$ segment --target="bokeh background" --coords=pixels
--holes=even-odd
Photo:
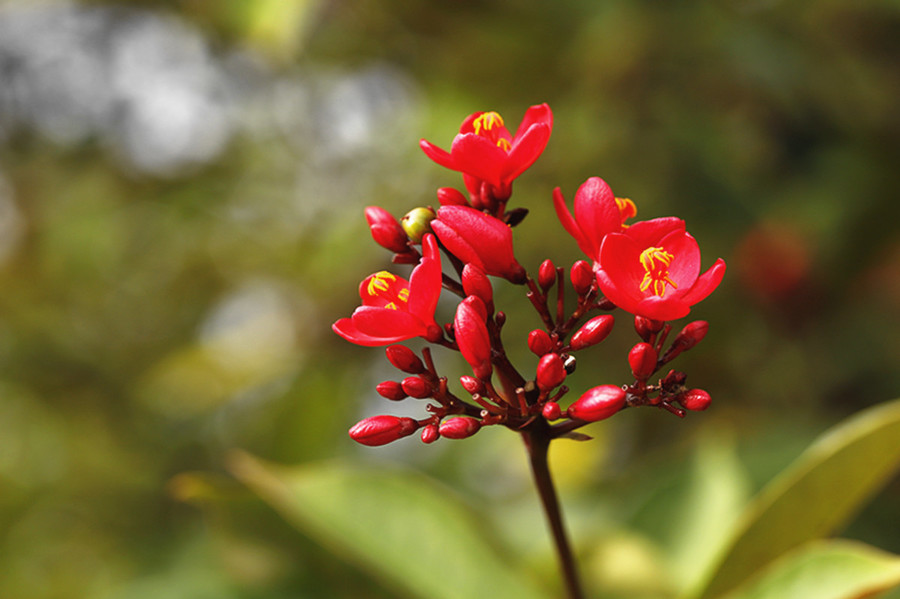
[[[515,233],[520,261],[532,272],[545,257],[566,265],[581,257],[552,214],[551,190],[558,185],[570,200],[580,182],[596,174],[638,204],[640,218],[679,214],[701,244],[705,267],[721,255],[730,268],[720,289],[693,312],[713,325],[705,342],[675,363],[715,398],[712,409],[681,421],[661,411],[633,410],[587,429],[594,441],[556,444],[552,458],[589,585],[611,596],[668,597],[668,580],[705,532],[690,528],[688,487],[698,463],[722,469],[715,497],[748,497],[790,461],[816,434],[852,413],[900,395],[900,111],[900,6],[897,2],[738,0],[713,2],[456,0],[198,0],[126,2],[6,1],[0,11],[0,596],[21,599],[394,597],[395,589],[286,523],[231,476],[227,463],[235,448],[287,465],[340,457],[377,467],[400,462],[447,483],[484,516],[514,559],[552,588],[555,568],[518,440],[504,430],[487,429],[470,440],[424,446],[413,437],[380,450],[354,446],[345,432],[357,419],[379,413],[421,414],[422,406],[390,405],[374,393],[374,383],[396,376],[380,351],[352,346],[331,333],[330,324],[356,307],[358,280],[389,265],[389,254],[371,242],[361,209],[377,203],[399,216],[415,206],[434,204],[437,186],[461,186],[460,177],[431,163],[416,146],[422,136],[447,148],[463,117],[476,110],[498,110],[513,128],[529,105],[548,101],[556,115],[552,139],[542,158],[516,183],[512,204],[532,211]],[[572,388],[627,381],[625,352],[636,339],[625,315],[610,340],[580,357]],[[843,534],[900,553],[900,481],[894,480]],[[538,323],[519,289],[498,286],[514,359],[530,368],[524,335]],[[451,380],[464,372],[455,357],[441,353],[438,365]]]

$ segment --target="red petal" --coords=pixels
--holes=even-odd
[[[672,320],[684,317],[690,312],[690,305],[681,298],[676,296],[669,296],[667,292],[665,296],[661,297],[653,295],[648,296],[639,302],[632,313],[652,319],[661,321]]]
[[[406,339],[408,337],[400,338],[392,338],[388,339],[380,337],[374,337],[361,332],[352,321],[351,318],[342,318],[332,325],[333,331],[343,338],[358,345],[372,347],[385,345]]]
[[[460,170],[457,166],[452,156],[447,152],[424,139],[421,139],[419,144],[424,153],[432,160],[438,164],[446,168],[457,171]]]
[[[675,231],[661,240],[659,245],[674,256],[668,268],[669,278],[676,283],[677,288],[667,287],[663,297],[673,294],[681,296],[693,286],[700,272],[700,251],[696,241],[690,234]]]
[[[433,322],[435,312],[442,286],[442,276],[440,262],[432,258],[424,257],[418,266],[413,269],[410,277],[409,298],[407,306],[408,312],[424,322]]]
[[[576,193],[574,201],[574,209],[575,219],[591,247],[591,251],[586,253],[591,259],[596,259],[603,239],[607,234],[621,231],[621,216],[612,191],[604,180],[597,177],[591,177],[580,186]]]
[[[451,155],[455,165],[454,169],[487,181],[496,186],[500,187],[502,170],[507,159],[507,153],[486,138],[475,134],[461,134],[455,138],[451,148]]]
[[[382,339],[389,343],[404,340],[426,334],[427,327],[421,320],[407,312],[377,307],[362,306],[356,309],[351,317],[353,323],[362,334],[374,338]]]
[[[506,161],[501,178],[508,182],[517,177],[534,163],[544,150],[549,139],[551,131],[549,126],[545,124],[534,124],[520,137],[516,137],[508,153],[504,157]]]
[[[452,226],[438,220],[433,220],[431,225],[434,232],[449,252],[461,260],[465,263],[472,263],[487,272],[481,260],[478,255],[471,246]],[[441,207],[438,212],[444,210],[449,207]]]
[[[701,301],[714,291],[721,282],[726,269],[725,261],[719,258],[710,268],[699,277],[694,285],[681,299],[691,305],[695,304]]]
[[[633,224],[626,230],[626,234],[637,242],[637,244],[643,248],[654,246],[658,246],[660,241],[666,236],[677,231],[685,232],[685,224],[683,220],[675,217],[664,217],[646,221],[640,221]]]
[[[516,131],[515,137],[522,135],[533,125],[538,124],[544,124],[552,130],[553,118],[552,112],[548,104],[544,103],[539,105],[531,106],[526,112],[521,123]]]
[[[565,200],[559,187],[553,190],[553,201],[555,210],[559,220],[564,228],[576,241],[583,252],[593,260],[597,258],[596,254],[592,255],[591,252],[592,246],[586,239],[566,205]]]

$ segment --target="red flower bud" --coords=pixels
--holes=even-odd
[[[654,320],[641,316],[635,316],[634,323],[635,330],[644,341],[649,341],[652,335],[659,332],[663,327],[665,323],[662,321]]]
[[[570,418],[591,422],[602,420],[611,416],[622,408],[625,404],[626,394],[624,390],[614,385],[602,385],[588,390],[568,408],[567,413]]]
[[[564,381],[566,377],[566,372],[562,358],[557,353],[548,353],[542,357],[538,363],[536,381],[539,388],[543,391],[548,391],[556,387]]]
[[[465,375],[460,377],[460,381],[465,390],[472,395],[483,393],[485,388],[482,381],[471,376]]]
[[[386,354],[387,358],[393,366],[402,371],[411,374],[419,374],[425,371],[425,366],[412,350],[405,346],[401,345],[393,345],[386,348]]]
[[[614,324],[614,316],[607,314],[595,317],[585,323],[572,337],[570,344],[571,350],[580,350],[596,344],[604,340],[610,333]]]
[[[473,263],[468,263],[463,269],[461,280],[464,291],[467,296],[476,296],[480,298],[487,309],[488,314],[493,312],[493,290],[489,279],[482,269]]]
[[[437,219],[431,222],[431,226],[441,242],[448,251],[465,263],[473,263],[480,267],[486,274],[503,277],[517,284],[525,283],[526,275],[525,270],[516,260],[513,253],[512,238],[512,231],[504,222],[475,209],[463,206],[442,206],[437,213]]]
[[[403,253],[409,251],[408,240],[408,236],[395,217],[381,207],[371,206],[364,209],[366,219],[369,224],[371,234],[376,243],[387,249],[397,253]]]
[[[552,401],[547,403],[543,406],[542,413],[543,417],[547,420],[558,420],[561,416],[561,409],[558,403]]]
[[[409,396],[402,388],[401,383],[394,381],[385,381],[376,385],[376,391],[384,398],[395,401],[399,401]]]
[[[474,418],[468,417],[456,417],[445,420],[441,423],[439,428],[439,432],[441,436],[452,439],[463,439],[474,435],[481,427],[480,421]]]
[[[421,432],[421,439],[423,443],[429,444],[435,442],[440,436],[438,426],[431,424],[424,427]]]
[[[656,369],[658,356],[656,350],[648,343],[642,342],[635,345],[631,350],[628,356],[629,365],[635,378],[642,381],[647,379]]]
[[[585,260],[579,260],[575,262],[570,270],[570,277],[573,287],[578,295],[584,295],[590,290],[594,279],[594,275],[591,267]]]
[[[557,276],[556,267],[550,259],[547,259],[540,265],[538,273],[538,281],[539,285],[545,292],[556,282]]]
[[[692,348],[703,339],[708,331],[709,326],[706,321],[694,321],[685,326],[679,333],[674,340],[672,344],[663,356],[663,360],[667,362],[678,356],[679,354]]]
[[[711,402],[711,398],[708,392],[701,389],[691,389],[682,394],[678,399],[678,402],[687,409],[693,411],[702,411],[708,408]]]
[[[466,198],[461,192],[454,188],[446,187],[442,187],[437,190],[437,196],[439,203],[443,206],[452,205],[469,206],[469,203]]]
[[[535,354],[539,356],[543,356],[552,350],[554,345],[552,339],[546,331],[541,329],[535,329],[530,332],[527,341],[529,349]]]
[[[367,418],[359,422],[349,430],[350,437],[356,442],[370,446],[378,446],[386,444],[411,434],[418,428],[418,424],[413,418],[381,415]]]
[[[433,390],[432,385],[422,378],[417,376],[412,376],[404,379],[401,383],[402,388],[405,393],[412,397],[419,399],[431,397]]]
[[[458,305],[454,321],[454,331],[457,344],[463,356],[473,369],[474,375],[480,379],[486,379],[490,377],[492,372],[491,357],[491,344],[486,325],[486,309],[481,299],[476,296],[469,296]]]

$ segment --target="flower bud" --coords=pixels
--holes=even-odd
[[[612,329],[614,324],[614,316],[607,314],[595,317],[585,323],[572,337],[570,344],[571,350],[580,350],[596,344],[602,341],[608,336]]]
[[[446,420],[441,423],[439,429],[440,436],[452,439],[463,439],[474,435],[481,427],[480,421],[474,418],[468,417],[455,417]]]
[[[461,192],[454,188],[448,187],[442,187],[437,190],[437,197],[441,206],[452,205],[469,206],[469,203],[466,198]]]
[[[629,353],[628,358],[629,364],[635,379],[642,381],[646,380],[656,370],[658,357],[655,349],[648,343],[642,342],[635,345]]]
[[[464,263],[476,263],[486,274],[505,278],[514,283],[521,284],[526,281],[526,271],[516,260],[513,253],[511,228],[500,220],[475,209],[463,206],[442,206],[437,213],[437,217],[430,225],[446,249]]]
[[[473,263],[467,263],[463,269],[461,279],[464,291],[467,296],[476,296],[481,299],[487,309],[488,313],[493,312],[493,290],[489,279],[482,269]]]
[[[436,217],[435,212],[429,208],[421,207],[417,207],[406,214],[401,220],[401,225],[411,241],[415,243],[420,242],[423,236],[432,230],[430,224]]]
[[[624,390],[614,385],[602,385],[588,390],[568,408],[567,413],[570,418],[591,422],[602,420],[611,416],[622,408],[625,404],[626,394]]]
[[[702,411],[707,409],[711,402],[711,398],[708,392],[701,389],[692,389],[685,392],[678,398],[678,402],[685,408],[692,411]]]
[[[469,296],[458,305],[454,321],[454,329],[456,342],[463,356],[473,369],[475,376],[480,379],[488,379],[492,374],[491,355],[491,344],[486,325],[486,309],[481,299],[476,296]]]
[[[422,378],[417,376],[411,376],[404,379],[401,383],[403,391],[410,396],[419,399],[431,397],[433,390],[432,385]]]
[[[550,401],[545,404],[542,409],[542,414],[545,419],[550,421],[559,419],[561,416],[561,409],[558,403]]]
[[[483,393],[485,388],[483,382],[480,380],[471,376],[464,375],[460,377],[460,383],[466,391],[472,395]]]
[[[366,219],[369,224],[371,234],[376,243],[387,249],[397,253],[403,253],[409,251],[408,240],[408,236],[397,219],[383,208],[375,206],[371,206],[364,209]]]
[[[536,383],[542,391],[548,391],[556,387],[564,381],[566,377],[566,372],[562,358],[557,353],[548,353],[541,358],[538,364],[537,369]]]
[[[438,426],[431,424],[424,427],[421,432],[421,439],[423,443],[429,444],[435,442],[440,436]]]
[[[640,316],[635,316],[634,324],[636,332],[645,341],[649,342],[652,335],[659,332],[664,325],[664,321],[655,320]]]
[[[685,326],[676,337],[670,347],[664,355],[664,361],[668,361],[673,359],[679,354],[692,348],[704,338],[709,328],[708,322],[704,321],[694,321]]]
[[[550,259],[546,259],[539,267],[538,276],[538,284],[545,292],[556,282],[557,276],[556,267]]]
[[[395,401],[399,401],[409,396],[403,389],[401,383],[394,381],[384,381],[375,386],[378,394],[387,399]]]
[[[393,345],[386,348],[386,354],[387,358],[392,365],[398,369],[409,374],[419,374],[425,371],[425,366],[412,350],[405,346],[401,345]]]
[[[539,329],[535,329],[530,332],[528,336],[527,343],[530,350],[536,355],[541,356],[545,355],[553,349],[554,344],[550,336],[545,330]]]
[[[418,428],[418,423],[412,418],[387,415],[382,415],[367,418],[359,422],[349,430],[350,437],[355,441],[364,445],[373,446],[378,446],[386,444],[411,434]]]
[[[594,280],[594,274],[590,265],[585,260],[579,260],[575,262],[570,270],[570,278],[574,289],[578,295],[584,295],[590,290]]]

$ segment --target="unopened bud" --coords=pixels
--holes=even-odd
[[[572,337],[570,344],[571,350],[580,350],[596,344],[602,341],[608,336],[612,329],[614,324],[614,316],[607,314],[595,317],[585,323]]]
[[[474,377],[466,375],[460,376],[460,383],[466,391],[472,395],[484,393],[484,385],[482,381]]]
[[[439,432],[441,436],[452,439],[463,439],[474,435],[481,427],[480,421],[474,418],[468,417],[456,417],[445,420],[441,423],[439,428]]]
[[[367,418],[359,422],[349,430],[349,436],[356,442],[370,446],[377,446],[384,445],[411,434],[418,428],[418,423],[412,418],[387,415],[381,415]]]
[[[443,187],[437,190],[437,198],[441,206],[450,205],[468,206],[469,203],[463,194],[455,188]]]
[[[538,364],[537,369],[536,383],[542,391],[548,391],[556,387],[564,381],[566,377],[566,373],[564,363],[561,357],[555,353],[548,353],[541,358]]]
[[[557,276],[556,268],[554,264],[550,259],[546,259],[539,267],[538,276],[538,284],[545,292],[555,283]]]
[[[642,340],[649,342],[649,341],[653,334],[658,333],[663,327],[665,323],[662,321],[650,319],[642,316],[635,316],[634,325],[636,331]]]
[[[378,394],[387,399],[395,401],[399,401],[409,396],[403,389],[400,382],[394,381],[384,381],[375,386]]]
[[[567,414],[572,418],[589,422],[593,422],[605,419],[616,413],[625,405],[626,393],[622,388],[612,385],[602,385],[588,390],[568,408]]]
[[[527,341],[529,349],[535,354],[539,356],[543,356],[552,350],[554,345],[550,336],[545,330],[539,329],[535,329],[529,333]]]
[[[401,383],[402,389],[410,396],[419,399],[431,397],[433,390],[432,386],[427,381],[420,377],[416,376],[412,376],[404,379]]]
[[[706,336],[709,326],[707,321],[694,321],[685,326],[676,337],[670,347],[664,355],[664,361],[668,361],[673,359],[679,354],[692,348],[700,342]]]
[[[476,377],[482,379],[490,378],[492,372],[491,355],[491,343],[485,320],[486,316],[486,309],[481,299],[476,296],[469,296],[458,305],[454,321],[455,339],[462,355],[472,368]]]
[[[711,402],[711,398],[708,392],[701,389],[692,389],[685,392],[678,398],[678,402],[685,408],[692,411],[702,411],[708,408]]]
[[[643,381],[650,377],[656,369],[658,356],[656,350],[648,343],[642,342],[635,345],[629,353],[628,358],[629,364],[635,379]]]
[[[484,271],[473,263],[467,263],[463,269],[461,279],[464,291],[467,296],[476,296],[482,300],[488,312],[493,312],[493,292],[491,283]]]
[[[376,242],[383,247],[396,253],[403,253],[409,251],[408,240],[407,234],[397,219],[383,208],[375,206],[370,206],[365,209],[365,216],[370,228],[371,235]]]
[[[406,214],[401,220],[401,225],[411,241],[415,243],[420,242],[423,236],[432,230],[430,223],[435,219],[436,215],[434,211],[429,208],[421,207],[417,207]]]
[[[398,369],[409,374],[419,374],[425,371],[425,366],[412,350],[405,346],[401,345],[393,345],[386,348],[386,354],[387,358],[392,365]]]
[[[431,424],[424,427],[421,432],[421,439],[423,443],[429,444],[435,442],[440,436],[438,426]]]
[[[561,416],[561,409],[558,403],[550,401],[545,404],[542,409],[542,414],[544,418],[551,421],[559,419]]]
[[[590,265],[585,260],[579,260],[575,262],[570,270],[570,277],[573,287],[578,295],[584,295],[591,289],[594,279],[594,274]]]
[[[686,374],[680,371],[670,370],[661,381],[661,386],[664,391],[669,394],[678,393],[681,391],[686,381]]]

